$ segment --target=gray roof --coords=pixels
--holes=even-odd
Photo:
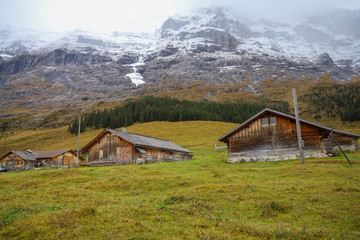
[[[67,152],[72,151],[71,149],[67,149],[63,150],[57,150],[45,151],[41,151],[37,153],[39,154],[35,157],[38,159],[48,158],[52,158],[60,155]]]
[[[107,129],[105,129],[112,133],[127,141],[131,143],[136,147],[146,147],[159,149],[163,150],[167,150],[173,152],[191,153],[192,152],[178,145],[167,140],[156,138],[141,135],[117,130]]]
[[[45,158],[52,158],[67,152],[71,152],[76,155],[74,151],[70,149],[66,149],[68,150],[59,150],[45,151],[41,151],[33,152],[29,150],[25,151],[26,152],[18,151],[11,151],[5,155],[4,156],[9,155],[7,154],[13,153],[25,160],[28,161],[38,161]],[[80,156],[79,155],[79,159],[83,160],[84,159]]]
[[[292,115],[287,114],[274,110],[267,108],[265,108],[265,109],[255,115],[241,124],[237,127],[233,129],[216,140],[220,141],[224,141],[227,137],[231,135],[238,130],[245,126],[249,123],[263,114],[268,112],[291,119],[296,120],[296,118]],[[333,129],[322,125],[305,120],[301,119],[299,119],[301,124],[302,123],[308,124],[325,130],[326,130],[330,132],[332,131],[337,134],[353,137],[360,138],[360,135],[358,134],[351,133]]]
[[[36,152],[31,152],[25,151],[27,152],[14,151],[10,151],[13,153],[25,160],[30,161],[39,161],[36,158],[36,156],[39,154]]]

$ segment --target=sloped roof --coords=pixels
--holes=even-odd
[[[93,144],[94,142],[107,132],[109,132],[125,140],[134,145],[134,147],[145,147],[158,149],[163,150],[167,150],[173,152],[190,153],[192,152],[170,141],[162,139],[146,136],[127,132],[119,130],[107,129],[105,129],[105,130],[92,140],[92,141],[82,148],[82,152],[83,151]]]
[[[162,139],[136,134],[117,130],[107,129],[110,132],[131,143],[135,146],[139,147],[143,147],[158,148],[158,149],[174,151],[179,152],[184,152],[188,153],[192,152],[170,141]]]
[[[265,108],[265,109],[255,115],[241,124],[237,127],[233,129],[216,140],[221,141],[225,141],[226,138],[236,132],[240,129],[246,126],[251,122],[261,116],[267,113],[272,113],[272,114],[281,116],[289,119],[296,120],[295,116],[287,114],[274,110],[267,108]],[[305,120],[301,119],[299,119],[301,124],[302,123],[303,123],[311,125],[325,130],[331,132],[342,135],[353,137],[360,138],[360,135],[358,134],[351,133],[333,129],[322,125]]]
[[[31,152],[25,151],[27,152],[13,151],[9,152],[12,153],[13,153],[25,160],[30,161],[39,161],[36,158],[36,156],[39,154],[36,152]]]
[[[73,152],[72,151],[71,149],[66,149],[64,150],[60,150],[44,151],[39,151],[37,157],[36,155],[36,159],[52,158],[60,155],[69,151]]]
[[[70,151],[76,155],[73,150],[69,149],[65,150],[61,150],[43,151],[33,152],[28,150],[28,151],[23,152],[19,151],[12,151],[3,156],[2,158],[7,155],[11,153],[13,153],[25,160],[30,161],[38,161],[41,159],[48,158],[52,158],[58,156],[62,154]],[[80,160],[84,160],[80,155],[79,158]]]

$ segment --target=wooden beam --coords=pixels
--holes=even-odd
[[[77,155],[76,164],[76,168],[78,168],[79,164],[79,150],[80,152],[79,148],[80,138],[81,122],[81,115],[79,115],[79,120],[78,131],[78,135],[77,150]]]
[[[294,110],[295,110],[296,126],[297,130],[298,142],[299,147],[300,155],[301,164],[305,164],[304,147],[304,143],[302,139],[301,132],[299,116],[298,107],[296,92],[296,90],[294,87],[292,90],[293,94]]]
[[[332,139],[337,145],[343,154],[346,158],[349,164],[352,165],[352,164],[345,153],[342,149],[339,144],[335,139],[332,134],[333,130],[332,129],[330,133],[329,134],[329,135]]]

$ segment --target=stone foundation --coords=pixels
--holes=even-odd
[[[226,162],[232,163],[251,162],[261,162],[278,161],[299,159],[301,154],[296,154],[292,153],[292,154],[285,155],[271,156],[242,156],[238,154],[232,154],[232,155],[228,157],[228,161]],[[329,156],[324,153],[305,153],[305,158],[318,158],[327,157]]]

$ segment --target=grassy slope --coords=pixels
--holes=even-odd
[[[216,139],[239,124],[232,123],[214,122],[191,121],[189,122],[155,122],[140,124],[136,124],[127,128],[127,131],[135,133],[167,139],[185,147],[193,147],[194,151],[203,150],[203,146],[212,147],[217,143]],[[6,137],[0,138],[0,157],[12,150],[22,151],[29,149],[36,151],[63,149],[77,149],[77,135],[71,134],[67,131],[67,127],[60,127],[62,128],[20,131]],[[97,129],[95,130],[89,130],[81,134],[80,141],[80,147],[84,146],[92,139],[102,131],[102,129]],[[188,142],[188,136],[191,135],[192,139]]]
[[[355,164],[350,168],[341,157],[328,159],[309,159],[304,167],[297,161],[265,163],[226,164],[226,151],[212,149],[217,138],[237,124],[212,122],[180,122],[176,123],[152,122],[128,127],[128,131],[169,139],[188,148],[196,153],[196,159],[192,161],[169,163],[158,163],[147,165],[131,165],[93,168],[34,170],[0,174],[0,239],[72,239],[76,238],[87,239],[170,239],[255,239],[259,238],[272,239],[304,239],[325,238],[360,239],[360,186],[360,153],[349,154]],[[33,144],[47,149],[72,148],[76,147],[76,136],[67,135],[65,128],[50,131],[37,130],[35,134],[25,132],[17,138],[25,137],[27,144]],[[82,135],[83,145],[102,130],[96,130]],[[14,145],[17,139],[11,139]]]

